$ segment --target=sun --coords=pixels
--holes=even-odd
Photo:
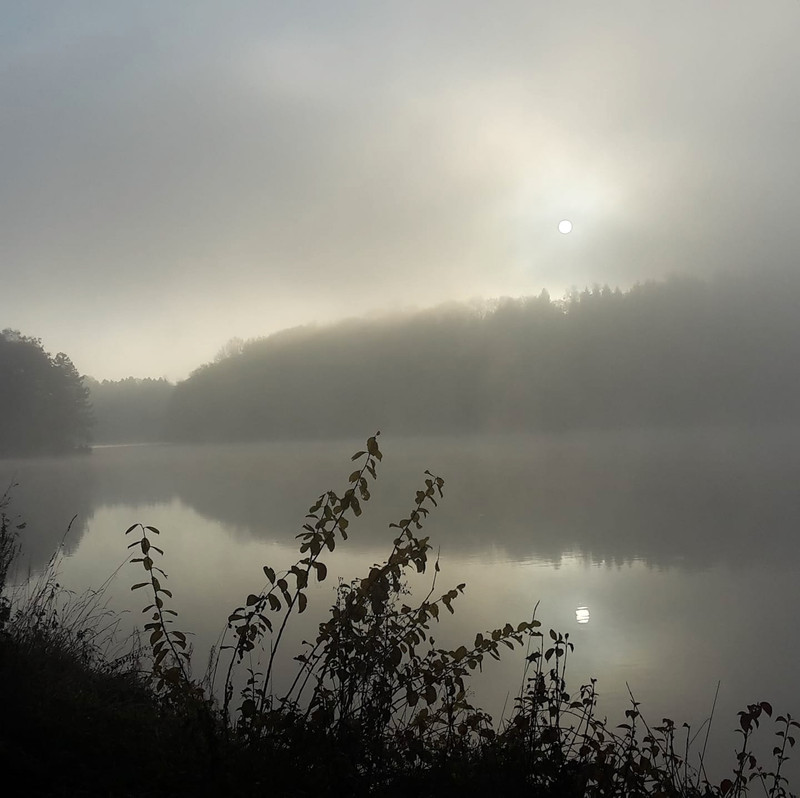
[[[572,232],[573,226],[571,221],[566,219],[559,222],[558,227],[559,232],[566,235]]]

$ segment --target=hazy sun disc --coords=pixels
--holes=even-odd
[[[572,232],[573,226],[571,221],[567,220],[563,220],[559,222],[558,227],[559,232],[566,235]]]

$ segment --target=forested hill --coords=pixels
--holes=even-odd
[[[785,271],[768,275],[728,277],[707,281],[685,277],[638,285],[626,293],[604,287],[575,293],[560,302],[547,297],[500,300],[484,307],[450,306],[384,321],[352,321],[324,328],[299,328],[247,343],[218,362],[201,367],[175,389],[169,407],[167,434],[177,440],[231,440],[358,435],[375,428],[402,434],[565,429],[715,423],[771,423],[800,418],[800,276]]]
[[[69,357],[63,353],[51,355],[43,349],[40,339],[24,336],[18,330],[4,329],[0,334],[0,456],[26,454],[38,454],[70,451],[88,446],[93,419],[87,389]]]

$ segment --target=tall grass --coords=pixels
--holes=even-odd
[[[124,795],[174,794],[180,785],[174,770],[175,764],[188,774],[201,754],[197,745],[184,750],[180,746],[184,727],[161,706],[152,689],[146,667],[146,654],[136,636],[121,634],[122,618],[108,607],[107,591],[114,574],[97,589],[75,594],[60,583],[61,545],[41,572],[16,584],[10,584],[11,565],[19,549],[17,535],[21,525],[8,517],[4,506],[0,514],[0,711],[0,757],[4,782],[26,795]]]

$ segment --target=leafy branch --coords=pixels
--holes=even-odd
[[[147,613],[152,611],[151,621],[144,625],[145,631],[150,631],[149,642],[153,656],[153,674],[157,681],[157,689],[175,688],[181,683],[185,686],[191,686],[190,669],[191,651],[184,633],[171,628],[174,619],[178,614],[175,610],[165,607],[164,597],[173,598],[172,592],[162,586],[158,574],[164,579],[168,577],[160,567],[156,566],[152,558],[153,553],[163,556],[164,550],[151,543],[147,533],[160,536],[160,531],[155,527],[135,523],[126,530],[126,535],[137,529],[141,529],[141,538],[128,545],[128,549],[139,548],[142,556],[133,558],[131,562],[140,562],[147,575],[147,580],[133,585],[131,590],[149,587],[153,597],[152,603],[143,608],[142,612]],[[165,662],[170,658],[165,668]]]

